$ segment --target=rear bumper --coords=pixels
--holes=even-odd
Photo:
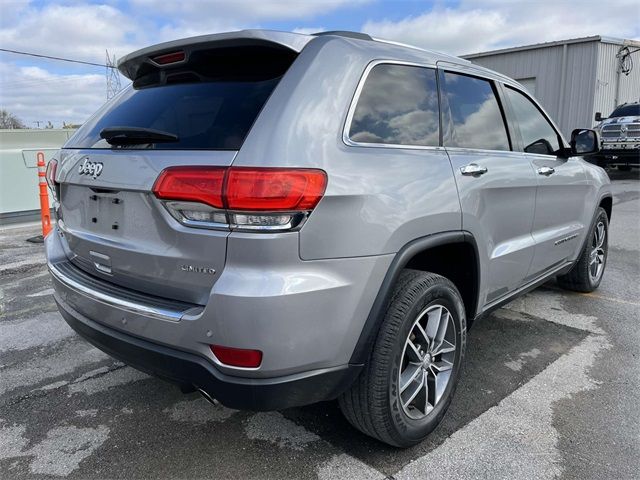
[[[207,359],[195,354],[182,351],[135,337],[107,327],[82,315],[69,306],[56,293],[55,298],[61,313],[66,321],[77,333],[99,349],[137,369],[185,387],[193,387],[202,390],[229,408],[260,411],[277,410],[297,406],[305,405],[335,398],[348,388],[360,372],[361,366],[347,365],[335,368],[318,370],[273,378],[242,378],[223,374]]]

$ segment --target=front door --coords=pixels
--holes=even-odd
[[[558,155],[565,144],[553,125],[533,101],[526,94],[506,85],[504,90],[521,138],[524,154],[532,164],[535,171],[538,185],[532,235],[535,242],[535,252],[527,278],[532,279],[566,262],[577,250],[589,226],[582,222],[588,186],[586,175],[580,161],[576,159],[568,159]]]

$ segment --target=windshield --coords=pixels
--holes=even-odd
[[[625,105],[619,107],[614,110],[610,116],[610,118],[616,117],[631,116],[640,116],[640,104],[631,104]]]

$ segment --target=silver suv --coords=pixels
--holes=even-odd
[[[118,69],[134,82],[79,129],[48,167],[48,179],[57,199],[58,226],[46,239],[47,258],[60,311],[70,326],[95,346],[131,365],[239,409],[272,410],[338,398],[343,412],[354,427],[389,444],[403,447],[418,443],[440,422],[452,399],[465,354],[468,327],[481,316],[555,276],[563,287],[586,292],[598,287],[605,267],[612,198],[607,174],[579,157],[598,150],[598,138],[593,130],[576,130],[569,145],[534,99],[515,81],[457,58],[347,32],[308,35],[252,30],[178,40],[140,50],[122,58]]]

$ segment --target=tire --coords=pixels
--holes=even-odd
[[[349,422],[360,431],[392,446],[409,447],[422,441],[442,420],[452,399],[460,374],[466,347],[466,322],[464,306],[460,294],[454,284],[442,276],[427,272],[405,269],[401,273],[397,281],[370,356],[362,372],[351,388],[339,398],[341,410]],[[430,338],[430,344],[425,341],[423,334]],[[409,387],[401,389],[401,382]],[[420,386],[425,381],[428,389]],[[424,329],[421,333],[416,322]],[[415,391],[414,399],[407,402]],[[434,388],[436,379],[438,383],[438,389]],[[420,350],[426,351],[419,358]],[[441,327],[436,329],[439,320]],[[416,348],[410,346],[408,339]]]
[[[599,207],[594,221],[589,231],[587,240],[579,258],[573,268],[568,273],[557,278],[558,284],[565,289],[579,292],[588,293],[593,291],[598,288],[602,279],[604,272],[608,255],[608,218],[606,212],[603,208]]]

